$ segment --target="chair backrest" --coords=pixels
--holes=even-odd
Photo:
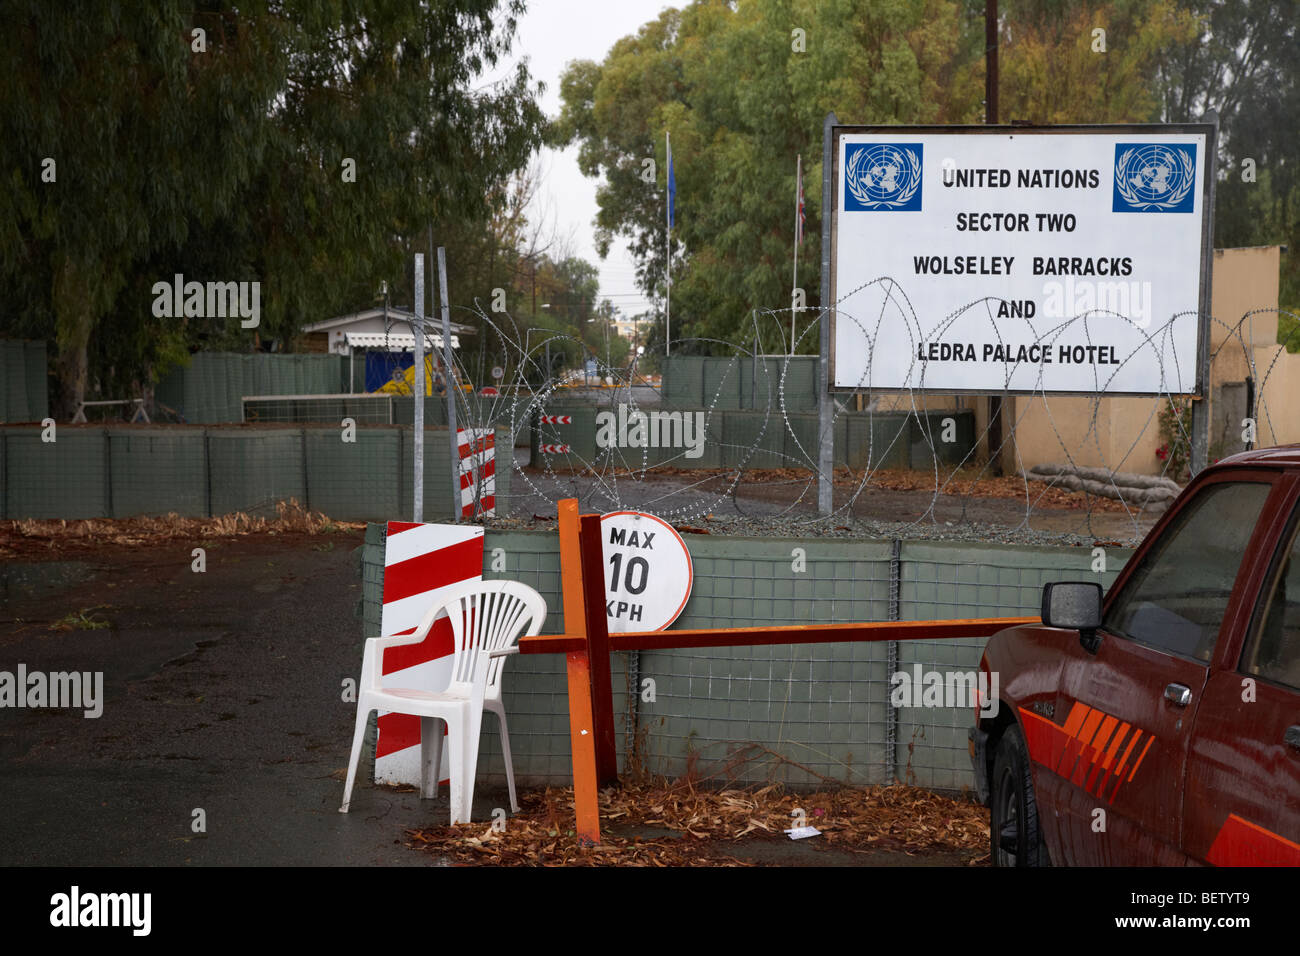
[[[441,603],[452,625],[454,641],[451,684],[468,684],[473,682],[479,659],[478,650],[500,650],[511,646],[525,631],[532,636],[538,634],[546,618],[547,608],[545,599],[531,587],[516,581],[495,580],[467,582],[446,596]],[[496,658],[490,662],[486,687],[491,689],[497,686],[501,678],[504,658]]]

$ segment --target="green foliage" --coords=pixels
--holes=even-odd
[[[1281,262],[1279,304],[1282,309],[1300,313],[1300,219],[1300,17],[1295,0],[1180,0],[1180,5],[1197,16],[1198,27],[1194,42],[1170,50],[1163,68],[1165,106],[1164,118],[1172,122],[1198,118],[1206,108],[1217,111],[1221,123],[1214,243],[1218,247],[1282,244],[1293,250]],[[1279,342],[1288,342],[1289,351],[1300,350],[1300,341],[1291,336],[1294,320],[1282,315],[1279,322]],[[1254,182],[1246,173],[1249,165],[1254,167]]]
[[[761,319],[763,350],[781,349],[789,323],[796,156],[804,159],[807,222],[796,279],[812,308],[819,304],[822,121],[829,110],[847,124],[976,124],[984,121],[984,0],[696,0],[679,10],[668,10],[613,46],[604,61],[571,63],[560,84],[564,109],[550,136],[555,143],[578,142],[581,169],[605,180],[598,193],[597,234],[602,255],[616,236],[628,239],[644,292],[662,302],[668,249],[665,241],[666,131],[671,131],[678,192],[672,250],[672,335],[677,338],[752,341],[751,309],[778,311]],[[1206,105],[1220,110],[1229,164],[1248,154],[1257,158],[1261,172],[1253,185],[1221,170],[1216,245],[1300,244],[1295,156],[1300,155],[1300,90],[1294,0],[1004,0],[1000,7],[1000,119],[1048,123],[1183,122],[1198,119]],[[1300,305],[1300,256],[1285,259],[1281,304]],[[664,318],[661,306],[645,344],[663,350]],[[655,160],[653,182],[642,180],[645,160]],[[815,335],[808,335],[799,351],[816,351]],[[1105,31],[1105,53],[1094,48],[1098,29]]]
[[[1156,456],[1165,463],[1164,475],[1176,481],[1181,482],[1188,480],[1191,448],[1192,404],[1190,400],[1181,396],[1170,396],[1158,412],[1158,427],[1162,444],[1156,449]]]
[[[139,391],[198,344],[249,349],[263,337],[289,344],[302,324],[370,304],[381,280],[397,291],[409,287],[410,252],[426,250],[431,223],[441,243],[455,228],[485,230],[507,180],[541,142],[545,124],[524,67],[497,85],[476,89],[476,77],[506,50],[522,0],[454,0],[433,4],[358,5],[295,0],[230,5],[222,2],[66,5],[29,1],[6,4],[0,31],[0,171],[10,187],[0,192],[0,291],[7,303],[6,333],[48,337],[56,342],[65,409],[97,381],[102,389]],[[180,273],[188,280],[261,282],[261,326],[243,331],[237,321],[156,318],[151,285]],[[57,161],[57,182],[40,179],[45,156]],[[206,51],[192,49],[195,28],[206,30]],[[344,181],[344,159],[355,160],[355,182]]]

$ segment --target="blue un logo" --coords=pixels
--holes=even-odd
[[[1112,212],[1193,212],[1194,196],[1196,145],[1136,144],[1116,144]]]
[[[851,144],[846,146],[845,161],[845,211],[919,211],[922,207],[922,185],[921,180],[923,144]]]

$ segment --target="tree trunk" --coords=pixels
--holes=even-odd
[[[55,269],[52,296],[57,331],[56,338],[57,353],[56,370],[59,386],[57,413],[61,420],[70,421],[86,396],[88,377],[88,362],[87,347],[93,322],[91,297],[87,293],[87,268],[66,257]]]

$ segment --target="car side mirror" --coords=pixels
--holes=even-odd
[[[1094,582],[1057,582],[1045,585],[1042,599],[1041,618],[1044,625],[1050,627],[1079,630],[1081,646],[1095,655],[1100,642],[1096,632],[1101,623],[1102,590],[1100,585]]]

